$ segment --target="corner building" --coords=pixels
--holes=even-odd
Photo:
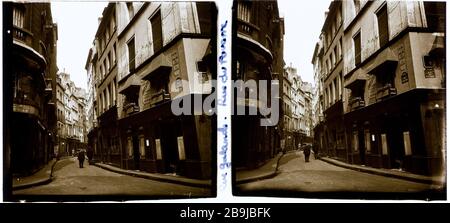
[[[414,173],[428,175],[439,175],[444,171],[445,139],[445,15],[446,4],[442,2],[402,1],[342,1],[344,11],[343,68],[345,93],[344,109],[348,162],[380,168],[399,169]]]
[[[211,178],[211,156],[216,146],[213,130],[215,125],[215,117],[202,112],[194,114],[177,116],[172,113],[171,108],[172,101],[182,98],[192,98],[197,97],[204,98],[213,92],[210,80],[216,79],[215,50],[215,21],[216,9],[214,3],[202,2],[122,2],[116,3],[117,29],[117,89],[118,93],[117,104],[121,166],[127,169],[136,169],[149,172],[166,173],[172,173],[193,178]]]

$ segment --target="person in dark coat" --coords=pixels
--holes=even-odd
[[[82,150],[78,153],[79,167],[82,168],[83,168],[83,166],[85,158],[85,154],[84,150]]]
[[[304,148],[303,152],[305,157],[305,162],[309,162],[309,159],[311,151],[310,145],[306,145]]]

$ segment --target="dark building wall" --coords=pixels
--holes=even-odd
[[[278,8],[276,1],[235,1],[233,7],[233,51],[232,76],[233,80],[241,80],[245,81],[252,80],[266,80],[269,82],[267,88],[267,97],[271,98],[270,80],[279,80],[279,86],[282,86],[284,60],[283,62],[283,49],[284,19],[279,17]],[[235,114],[232,118],[232,124],[233,128],[232,133],[233,160],[234,164],[237,168],[255,168],[274,156],[280,149],[279,141],[282,136],[282,121],[279,121],[277,126],[269,127],[264,127],[260,125],[260,120],[265,117],[248,115],[248,109],[254,105],[248,103],[248,96],[244,99],[237,98],[239,89],[234,91],[234,102]],[[247,111],[247,115],[236,115],[237,107],[244,107]],[[279,117],[283,117],[282,104],[280,101],[279,113]],[[279,89],[279,95],[282,95],[282,89]],[[265,102],[270,105],[270,99]]]
[[[12,51],[8,52],[13,59],[12,69],[13,81],[12,85],[13,91],[13,111],[14,113],[12,121],[11,162],[12,172],[18,174],[29,174],[37,170],[51,159],[54,153],[54,143],[56,135],[56,102],[55,98],[56,78],[56,55],[57,27],[53,23],[51,13],[50,4],[46,3],[36,3],[24,4],[12,3],[13,17],[13,36],[14,42]],[[29,132],[28,126],[34,130]],[[26,144],[20,141],[26,141]]]

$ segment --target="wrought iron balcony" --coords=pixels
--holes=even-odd
[[[377,94],[377,101],[380,101],[385,99],[391,96],[397,95],[397,93],[396,88],[392,87],[391,84],[388,84],[378,89]]]
[[[14,26],[13,29],[13,38],[24,43],[29,46],[33,45],[32,44],[33,34],[26,30],[16,26]]]
[[[354,97],[349,100],[349,104],[351,111],[361,108],[365,106],[365,102],[363,98],[359,97]]]

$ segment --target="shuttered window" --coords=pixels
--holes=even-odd
[[[378,22],[379,40],[380,48],[387,44],[389,40],[388,27],[388,23],[387,6],[385,5],[377,14]]]
[[[162,36],[161,15],[161,14],[159,10],[150,20],[151,21],[152,31],[153,43],[154,51],[155,53],[159,51],[162,47],[163,43]]]

